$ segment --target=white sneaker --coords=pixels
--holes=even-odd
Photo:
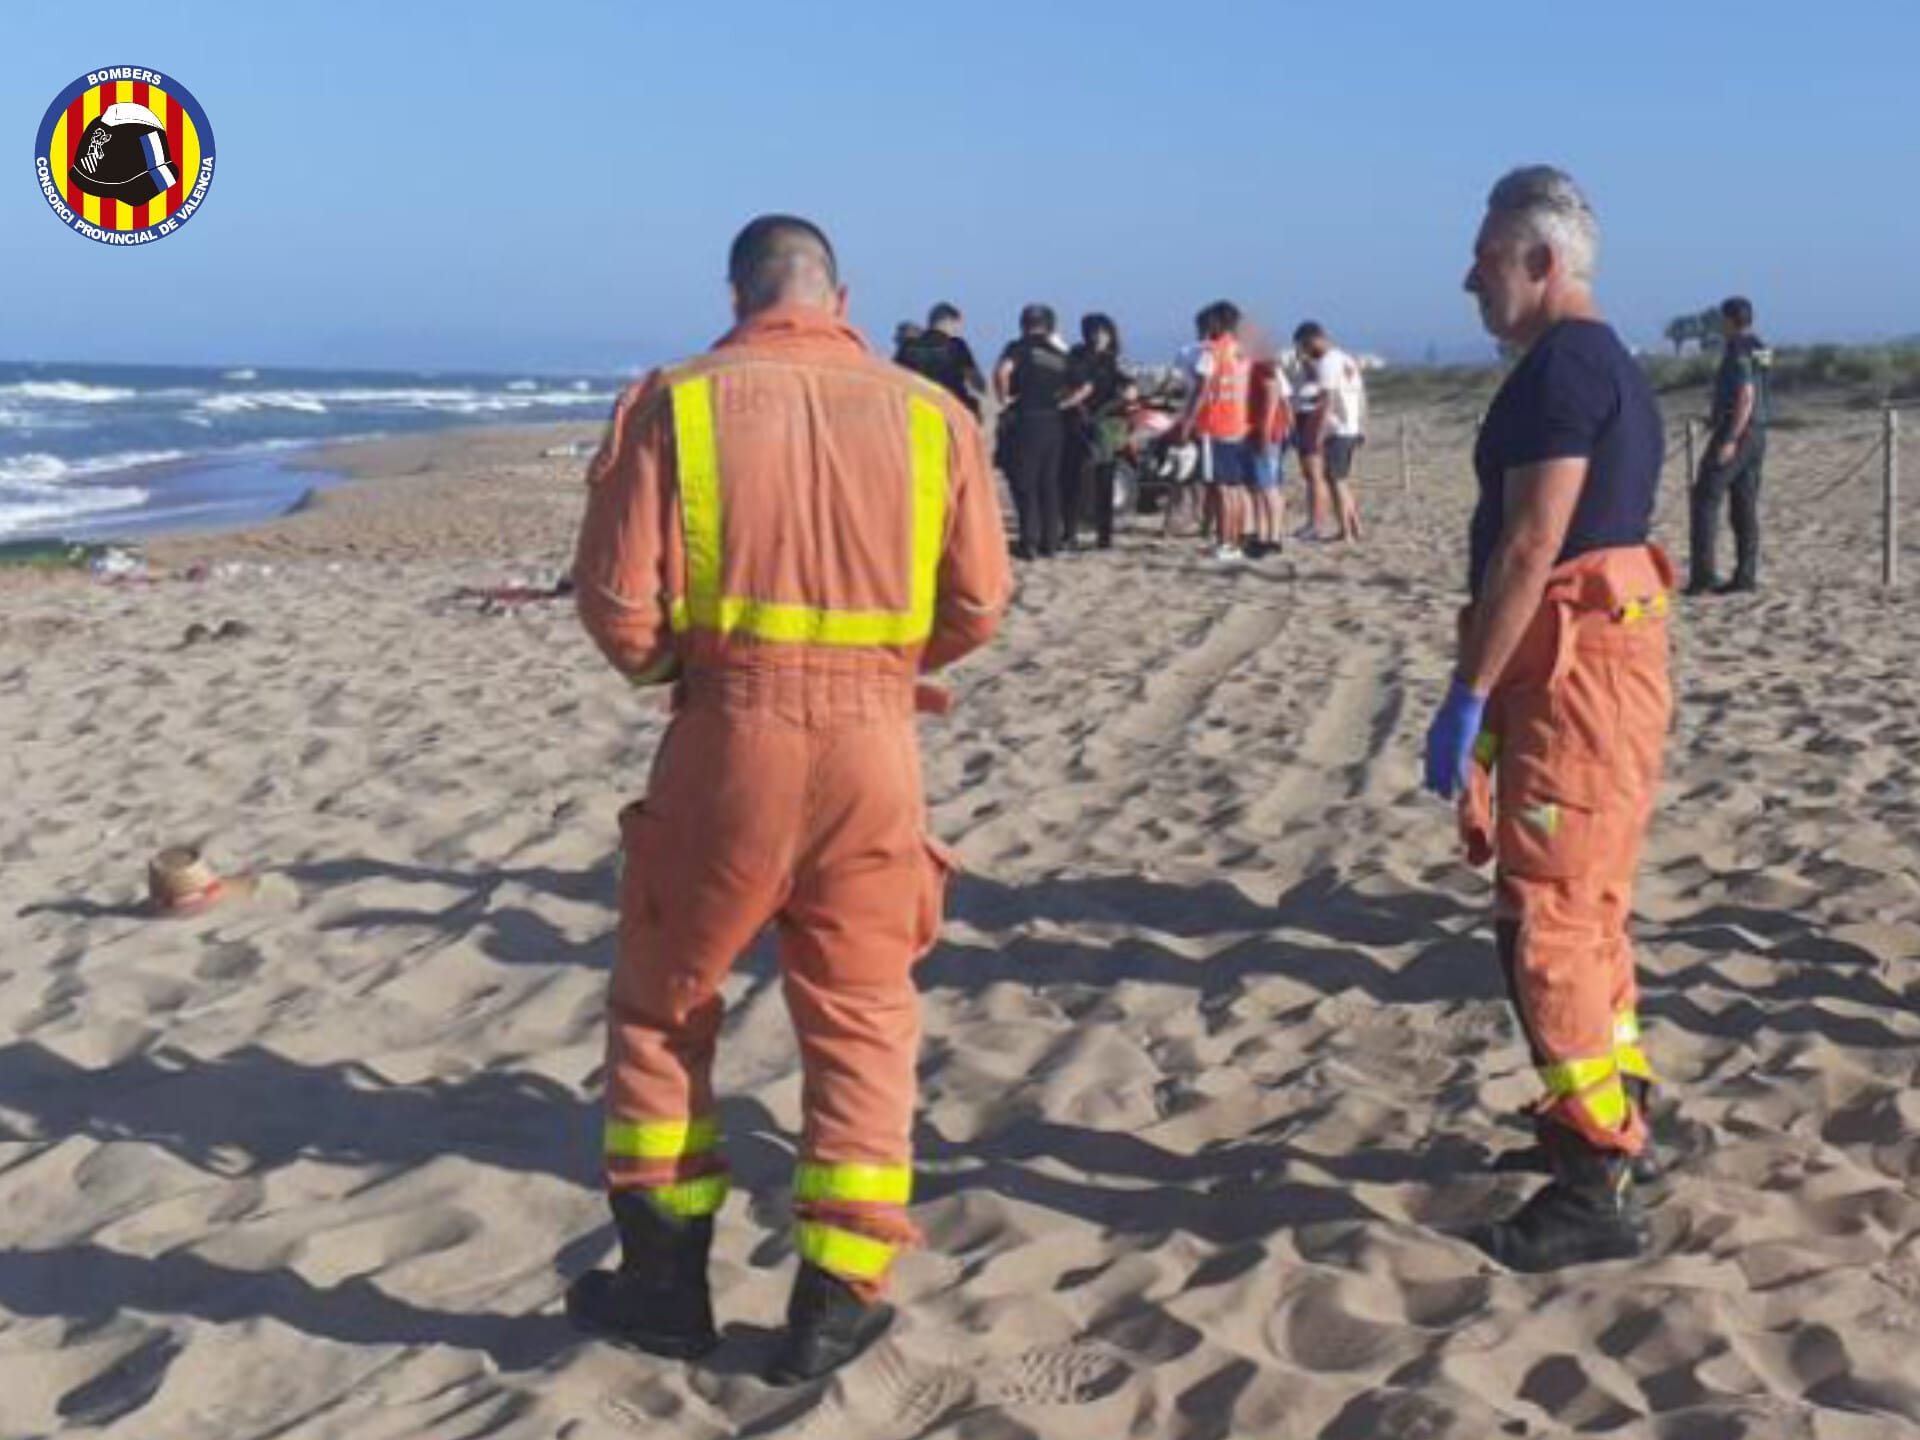
[[[1217,562],[1228,563],[1244,560],[1245,556],[1242,550],[1236,546],[1221,544],[1213,549],[1211,558]]]

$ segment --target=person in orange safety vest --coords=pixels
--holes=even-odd
[[[1200,477],[1204,491],[1203,535],[1211,528],[1215,539],[1214,558],[1225,561],[1243,558],[1242,544],[1249,528],[1251,494],[1256,484],[1254,449],[1249,442],[1252,423],[1248,407],[1250,363],[1237,337],[1242,314],[1232,302],[1218,301],[1202,310],[1196,320],[1201,346],[1195,358],[1195,381],[1178,428],[1196,439],[1200,449]]]
[[[1467,283],[1489,332],[1522,353],[1489,410],[1474,453],[1481,494],[1472,525],[1469,589],[1453,683],[1427,735],[1426,784],[1442,797],[1460,797],[1462,833],[1472,861],[1495,860],[1496,939],[1525,1037],[1545,1090],[1535,1123],[1552,1179],[1514,1214],[1480,1228],[1472,1238],[1498,1261],[1523,1272],[1643,1254],[1649,1234],[1637,1187],[1649,1176],[1647,1109],[1655,1078],[1641,1045],[1629,920],[1633,880],[1655,802],[1672,708],[1665,615],[1674,573],[1649,536],[1664,446],[1662,417],[1644,372],[1599,314],[1590,286],[1598,235],[1594,214],[1569,176],[1545,166],[1513,171],[1492,190]]]
[[[873,355],[849,324],[832,247],[816,226],[794,216],[766,216],[749,223],[733,244],[728,271],[738,325],[708,354],[654,373],[623,394],[591,471],[574,575],[582,622],[613,665],[637,685],[672,685],[673,711],[644,799],[623,811],[618,957],[610,991],[604,1173],[622,1253],[617,1269],[583,1274],[568,1292],[575,1325],[656,1354],[690,1358],[717,1344],[706,1272],[715,1218],[729,1190],[711,1077],[722,1016],[721,986],[735,959],[766,925],[777,927],[783,986],[801,1050],[803,1127],[793,1188],[797,1271],[784,1336],[768,1377],[784,1384],[823,1374],[859,1354],[890,1322],[881,1296],[897,1256],[919,1238],[908,1217],[919,1014],[911,967],[936,941],[950,859],[927,835],[914,714],[936,696],[918,680],[988,641],[1008,604],[1011,582],[1002,521],[979,426],[950,393]]]

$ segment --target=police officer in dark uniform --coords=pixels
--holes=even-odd
[[[1708,445],[1690,494],[1690,566],[1686,595],[1729,594],[1756,590],[1760,535],[1758,504],[1771,408],[1767,374],[1772,355],[1753,331],[1753,306],[1747,298],[1734,296],[1721,305],[1724,348],[1715,383]],[[1719,513],[1729,494],[1737,560],[1731,581],[1721,584],[1715,567]]]
[[[979,393],[986,387],[973,354],[963,335],[963,315],[955,305],[943,301],[932,306],[925,329],[915,327],[913,335],[899,339],[893,361],[950,391],[977,419],[979,415]]]
[[[1069,407],[1083,398],[1083,387],[1075,388],[1066,348],[1055,336],[1056,313],[1047,305],[1027,305],[1020,314],[1020,336],[1003,350],[993,376],[996,395],[1003,407],[998,454],[1016,505],[1019,535],[1012,554],[1022,560],[1053,557],[1063,541],[1062,478]]]

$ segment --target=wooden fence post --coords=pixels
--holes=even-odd
[[[1898,411],[1889,403],[1884,412],[1883,448],[1883,585],[1890,588],[1898,584],[1899,542],[1898,537],[1898,499],[1899,477],[1898,452]]]

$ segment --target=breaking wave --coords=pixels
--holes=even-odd
[[[134,484],[98,485],[83,483],[88,477],[132,470],[185,458],[185,451],[130,451],[73,462],[39,452],[0,459],[0,537],[82,516],[135,508],[148,501],[150,490]]]

